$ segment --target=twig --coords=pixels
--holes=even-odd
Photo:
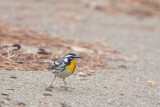
[[[10,61],[14,62],[15,61],[11,59],[1,55],[0,53],[0,57],[1,57]]]

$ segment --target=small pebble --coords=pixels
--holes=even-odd
[[[120,65],[117,67],[127,69],[127,66],[123,65]]]
[[[91,73],[87,73],[87,75],[91,75]]]
[[[46,91],[52,92],[52,89],[49,87],[45,88]]]
[[[124,94],[122,93],[119,95],[124,96]]]
[[[44,93],[44,96],[52,96],[52,95],[48,93]]]
[[[96,72],[93,70],[89,70],[89,72],[94,73]]]
[[[148,80],[147,82],[151,85],[149,86],[153,86],[152,87],[156,85],[156,82],[154,81]]]
[[[5,68],[5,70],[13,70],[10,68]]]
[[[15,90],[12,88],[7,88],[9,89],[5,89],[8,90]]]
[[[47,102],[43,101],[39,101],[39,103],[43,104],[47,104]]]
[[[17,79],[17,77],[15,76],[11,76],[12,79]]]
[[[11,101],[11,99],[7,97],[6,96],[6,100]]]
[[[15,62],[21,64],[26,63],[22,61],[17,61]]]
[[[82,72],[79,72],[79,76],[84,77],[85,77],[87,76],[88,75]]]
[[[22,102],[21,102],[16,103],[20,106],[26,106],[26,104]]]
[[[64,103],[61,103],[61,107],[70,107],[70,106]]]
[[[1,95],[6,96],[10,96],[6,93],[1,93]]]
[[[107,86],[105,86],[103,87],[107,89]]]
[[[9,105],[11,104],[7,101],[9,100],[3,100],[3,103]]]

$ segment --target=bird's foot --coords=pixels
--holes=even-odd
[[[70,87],[60,86],[60,88],[64,88],[62,89],[66,90]]]

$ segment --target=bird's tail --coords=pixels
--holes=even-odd
[[[46,66],[44,67],[48,70],[53,69],[53,65],[48,65],[50,66]]]

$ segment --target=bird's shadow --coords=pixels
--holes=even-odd
[[[63,91],[68,92],[72,92],[76,89],[75,88],[67,87],[67,90],[64,86],[56,87],[50,86],[52,87],[49,87],[45,88],[45,92],[46,91],[52,92],[53,90],[56,91],[61,91],[62,92]]]

